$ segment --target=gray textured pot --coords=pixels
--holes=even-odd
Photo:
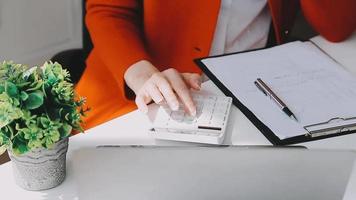
[[[27,190],[33,190],[31,191],[49,189],[57,186],[63,182],[65,178],[66,172],[66,154],[68,147],[68,137],[54,144],[53,149],[40,148],[22,155],[18,156],[9,151],[9,156],[11,160],[15,179],[16,183],[21,187]]]

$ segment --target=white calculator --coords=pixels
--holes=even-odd
[[[153,125],[149,132],[157,139],[181,141],[201,143],[217,144],[221,144],[223,141],[232,103],[232,97],[209,95],[196,92],[192,92],[192,97],[197,109],[197,113],[195,117],[190,116],[190,114],[184,111],[183,105],[180,105],[179,110],[173,111],[166,105],[160,106],[153,122]]]

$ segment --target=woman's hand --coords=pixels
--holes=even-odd
[[[135,101],[139,109],[145,113],[148,112],[147,104],[153,100],[156,104],[162,104],[167,103],[172,110],[179,110],[179,101],[181,101],[186,109],[192,116],[196,116],[196,107],[191,97],[189,89],[199,90],[201,85],[201,75],[194,73],[179,73],[176,69],[172,68],[159,72],[149,61],[139,61],[130,67],[125,74],[125,80],[127,85],[135,92],[136,96]]]

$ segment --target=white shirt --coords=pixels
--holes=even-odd
[[[221,0],[220,10],[210,51],[210,55],[215,55],[236,52],[263,47],[267,44],[269,30],[271,19],[267,4],[267,0]]]

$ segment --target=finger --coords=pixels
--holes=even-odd
[[[146,114],[147,112],[148,114],[148,108],[147,104],[151,101],[151,98],[147,95],[144,93],[143,92],[139,93],[136,97],[135,102],[137,106],[140,111]]]
[[[156,104],[162,104],[164,100],[164,99],[161,93],[157,87],[157,86],[153,84],[150,84],[148,85],[146,90],[149,95]]]
[[[201,88],[202,78],[200,74],[194,73],[182,73],[182,76],[186,84],[191,88],[196,90],[200,90]]]
[[[169,82],[162,76],[156,76],[158,77],[154,77],[153,81],[160,91],[164,98],[167,103],[171,109],[175,111],[179,109],[179,103],[177,98],[173,91],[173,90]]]
[[[194,103],[191,97],[190,92],[183,79],[180,73],[173,71],[174,72],[169,72],[165,73],[165,75],[172,86],[174,90],[177,94],[185,107],[193,117],[194,116],[196,115],[196,108]]]

